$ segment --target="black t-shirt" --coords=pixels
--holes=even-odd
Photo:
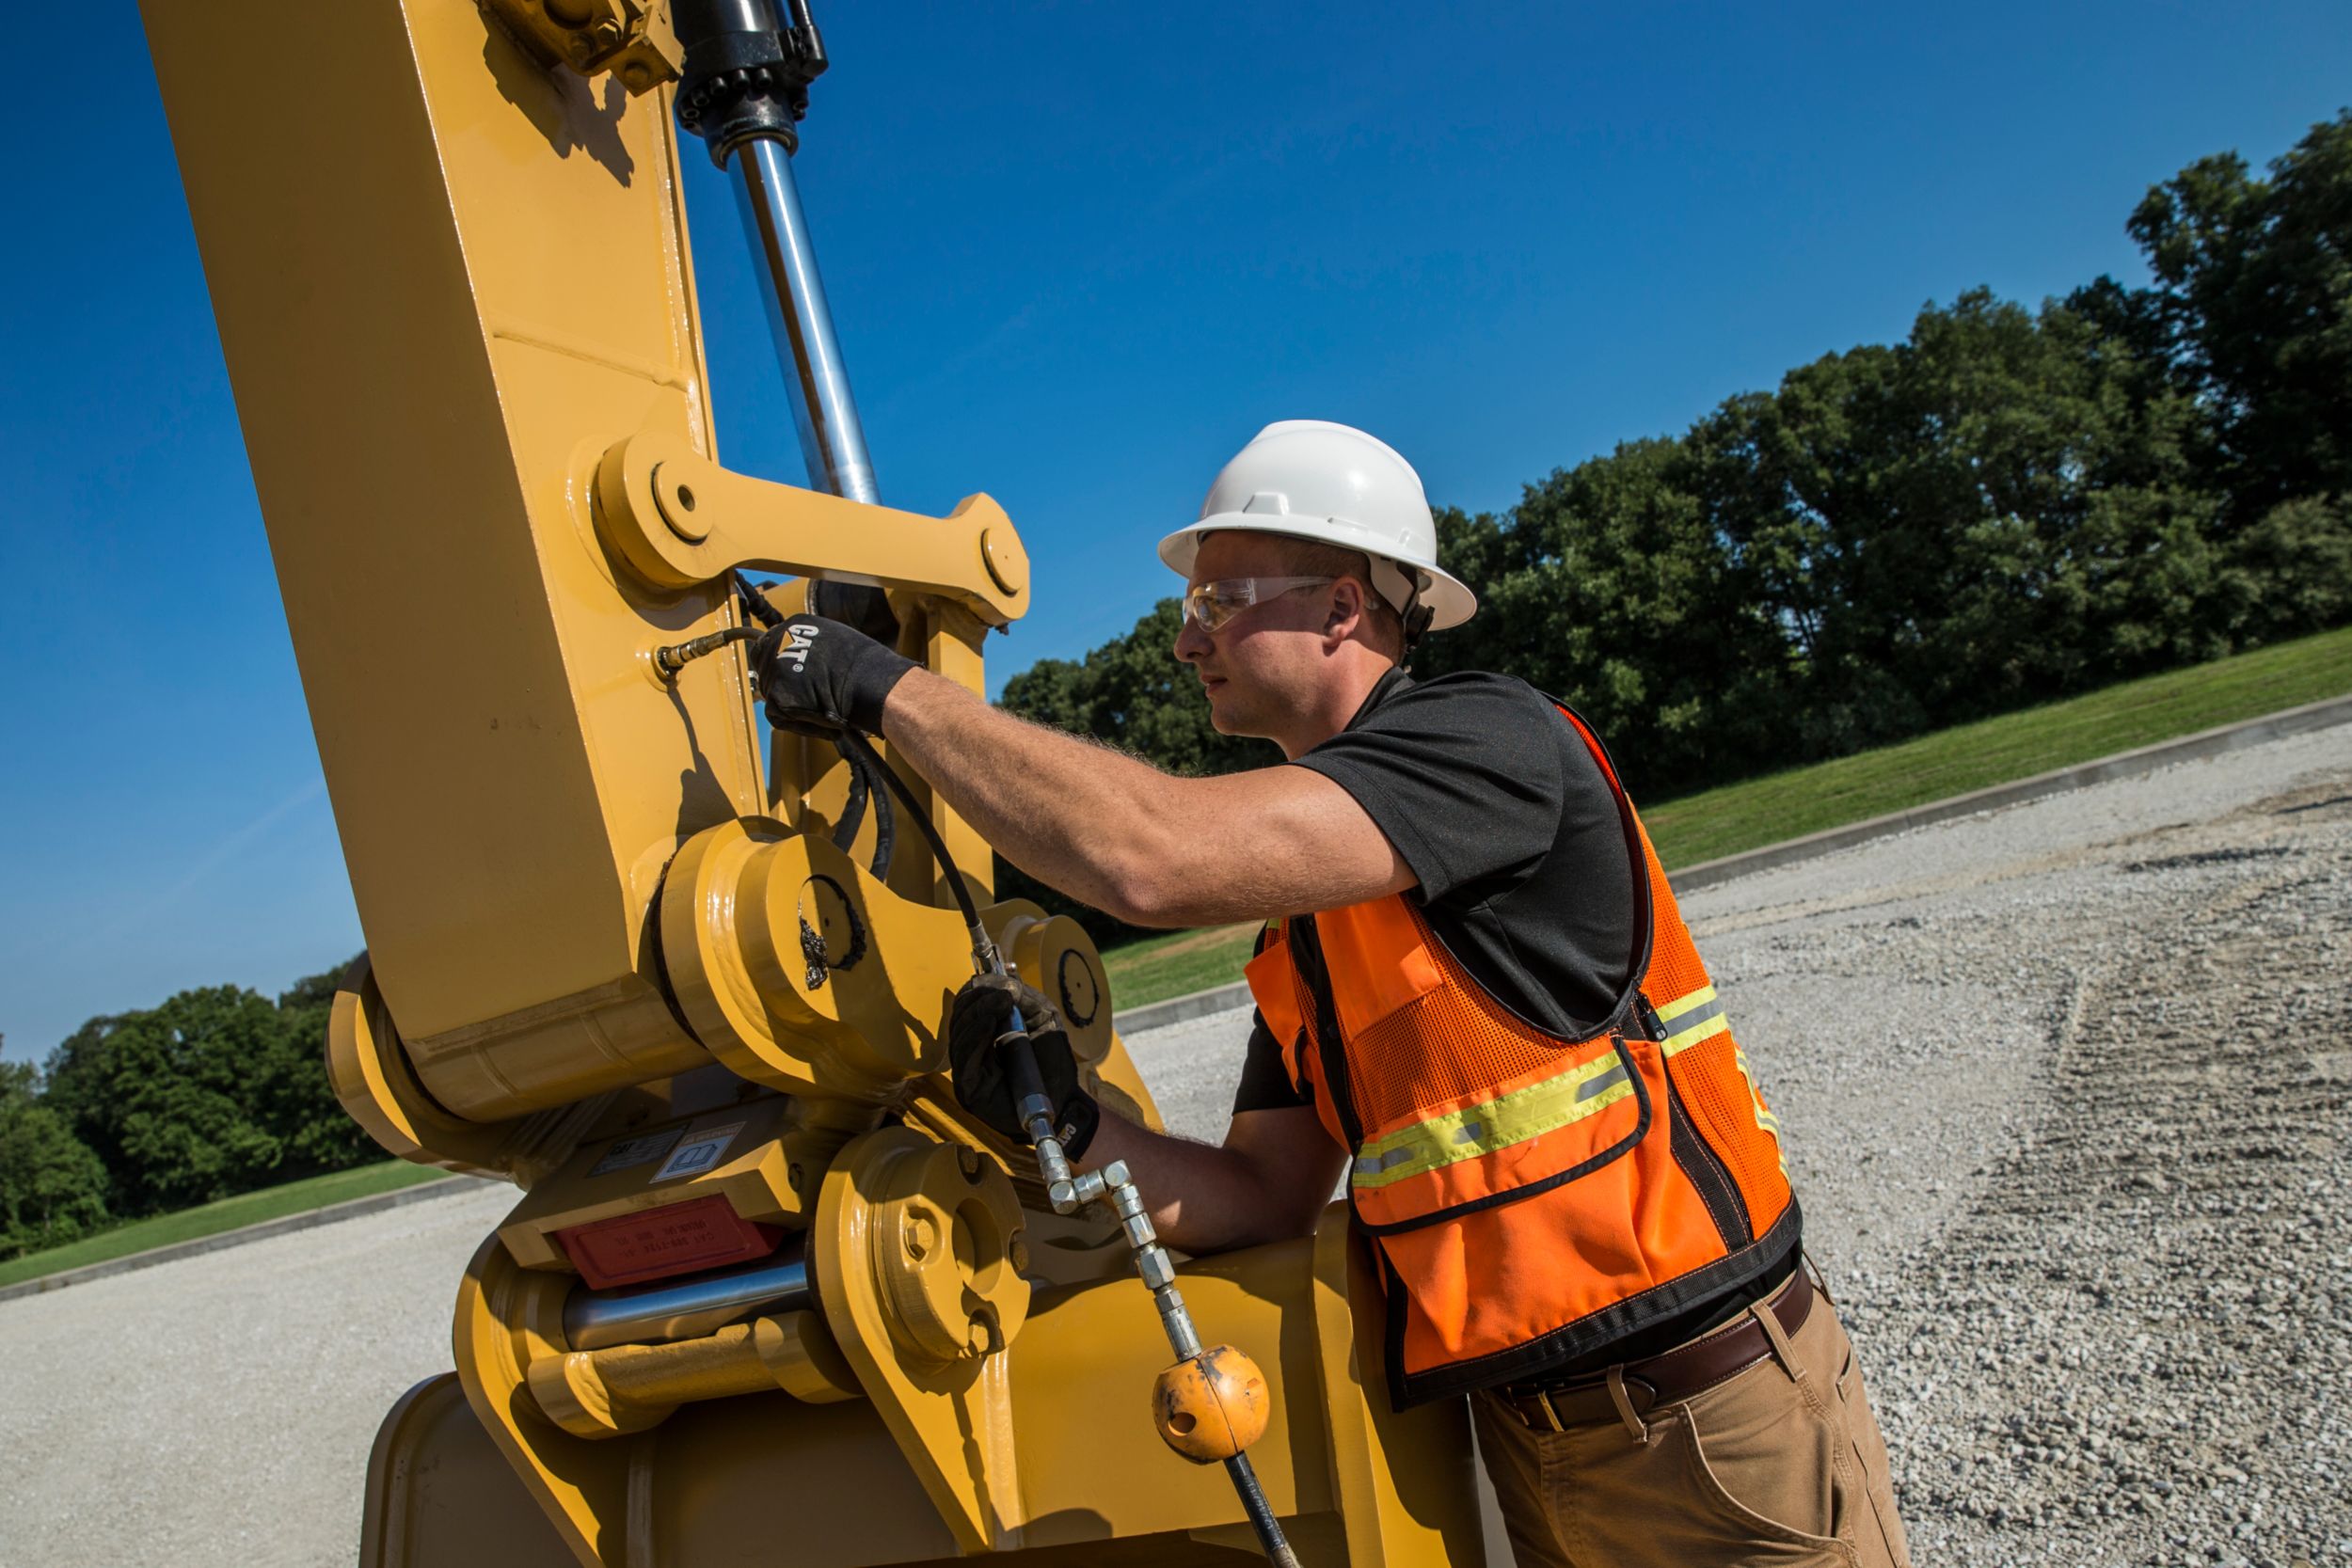
[[[1635,871],[1609,783],[1591,752],[1549,698],[1518,679],[1481,673],[1457,673],[1416,683],[1400,671],[1383,677],[1345,730],[1295,761],[1343,787],[1370,816],[1415,874],[1420,885],[1409,893],[1439,941],[1486,991],[1532,1024],[1570,1038],[1587,1037],[1607,1021],[1624,988],[1635,955]],[[1726,1321],[1776,1286],[1788,1269],[1778,1261],[1753,1280],[1553,1370],[1555,1380],[1656,1354]],[[1254,1020],[1234,1112],[1304,1106],[1311,1098],[1287,1076],[1277,1041],[1261,1015]]]
[[[1555,1035],[1581,1038],[1606,1022],[1625,985],[1634,955],[1632,868],[1613,792],[1588,749],[1549,700],[1521,680],[1482,673],[1461,673],[1417,683],[1399,670],[1382,678],[1346,729],[1295,762],[1334,781],[1359,803],[1410,867],[1421,885],[1410,894],[1438,939],[1484,990],[1522,1018]],[[1281,1067],[1279,1045],[1256,1019],[1233,1110],[1278,1109],[1308,1102]]]

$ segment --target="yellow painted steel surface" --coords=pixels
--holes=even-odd
[[[1359,1256],[1335,1206],[1316,1238],[1187,1264],[1180,1285],[1202,1323],[1257,1350],[1273,1391],[1272,1429],[1251,1456],[1303,1561],[1320,1568],[1382,1568],[1483,1561],[1467,1415],[1457,1402],[1392,1416],[1376,1368],[1355,1355],[1357,1332],[1380,1333]],[[629,1565],[779,1560],[799,1568],[933,1561],[961,1550],[882,1417],[869,1402],[801,1405],[774,1392],[686,1407],[654,1433],[575,1446],[567,1483],[620,1499],[598,1512],[600,1561]],[[1042,1292],[1006,1356],[1017,1458],[994,1549],[1034,1563],[1195,1564],[1255,1552],[1221,1467],[1187,1465],[1167,1452],[1154,1433],[1147,1392],[1166,1356],[1138,1281]],[[371,1475],[370,1527],[361,1567],[491,1568],[507,1562],[469,1539],[465,1520],[512,1507],[512,1477],[483,1475],[491,1439],[431,1383],[388,1418]],[[476,1267],[502,1268],[486,1251]]]
[[[839,577],[886,587],[907,654],[977,691],[984,633],[1026,610],[1030,566],[1013,522],[983,496],[930,519],[726,472],[714,451],[667,78],[677,42],[657,0],[144,0],[147,22],[369,951],[336,1001],[327,1064],[338,1096],[376,1140],[406,1159],[507,1177],[527,1191],[457,1285],[453,1377],[421,1385],[388,1416],[371,1465],[360,1560],[382,1568],[916,1563],[989,1551],[1037,1563],[1192,1563],[1255,1550],[1225,1472],[1171,1455],[1154,1432],[1150,1393],[1170,1354],[1112,1223],[1050,1213],[1032,1167],[961,1113],[942,1078],[944,1018],[970,955],[940,868],[907,831],[885,874],[872,872],[873,815],[846,850],[830,842],[847,784],[829,750],[787,735],[763,748],[739,647],[661,676],[652,651],[734,624],[733,567]],[[1374,1286],[1336,1209],[1314,1239],[1185,1264],[1182,1286],[1207,1338],[1239,1345],[1263,1369],[1269,1426],[1250,1456],[1305,1562],[1375,1567],[1481,1561],[1466,1416],[1458,1402],[1395,1418],[1378,1378]],[[755,1225],[801,1231],[810,1290],[687,1338],[569,1346],[564,1321],[581,1232],[610,1225],[687,1248]],[[1157,1126],[1152,1101],[1117,1034],[1099,955],[1074,923],[989,897],[989,847],[915,782],[1009,962],[1061,1005],[1083,1077],[1108,1107]]]
[[[377,983],[429,1088],[460,1115],[509,1114],[704,1061],[646,974],[645,912],[663,866],[686,835],[763,806],[744,671],[733,655],[706,659],[668,687],[644,671],[646,647],[714,629],[729,614],[723,584],[656,594],[616,570],[587,513],[593,467],[610,444],[649,429],[712,451],[674,134],[659,104],[541,67],[467,3],[396,5],[388,0],[154,0],[145,10],[280,585]],[[440,1093],[440,1065],[497,1039],[504,1094]]]

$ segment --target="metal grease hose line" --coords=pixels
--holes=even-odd
[[[1045,1093],[1027,1028],[1016,1006],[999,1045],[1009,1055],[1018,1114],[1029,1134],[1055,1212],[1071,1215],[1099,1200],[1107,1202],[1120,1223],[1139,1275],[1151,1291],[1168,1342],[1180,1362],[1199,1358],[1204,1347],[1176,1285],[1174,1269],[1122,1161],[1088,1173],[1074,1173],[1055,1132],[1054,1108]],[[929,847],[969,927],[975,969],[982,974],[1009,974],[1002,956],[983,927],[974,899],[935,825],[902,777],[855,731],[843,731],[840,744],[897,794]],[[1222,1461],[1269,1560],[1279,1568],[1299,1568],[1267,1500],[1246,1452],[1237,1452]]]
[[[739,626],[722,629],[679,644],[657,647],[653,655],[654,662],[665,680],[673,679],[689,663],[731,643],[751,641],[760,635],[759,629],[752,626]]]
[[[674,678],[686,665],[733,642],[756,640],[763,629],[781,624],[784,616],[739,568],[728,573],[737,599],[749,624],[725,628],[678,644],[657,647],[653,655],[654,662],[665,680]]]

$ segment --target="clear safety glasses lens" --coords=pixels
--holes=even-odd
[[[1270,577],[1215,580],[1190,587],[1184,597],[1184,614],[1205,633],[1215,634],[1242,610],[1299,588],[1327,584],[1339,579],[1327,577]]]

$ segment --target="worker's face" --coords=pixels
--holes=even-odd
[[[1205,689],[1215,727],[1222,734],[1282,739],[1299,714],[1314,710],[1322,684],[1329,678],[1336,583],[1300,588],[1244,608],[1214,634],[1184,618],[1174,646],[1175,657],[1194,667]],[[1223,530],[1207,535],[1200,546],[1188,582],[1194,586],[1222,579],[1305,575],[1289,545],[1277,535]]]

